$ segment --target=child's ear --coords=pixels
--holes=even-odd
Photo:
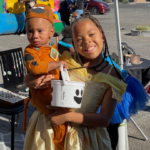
[[[52,38],[53,37],[55,32],[55,28],[53,26],[50,31],[50,38]]]

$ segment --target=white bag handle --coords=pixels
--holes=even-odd
[[[67,86],[67,82],[65,81],[70,81],[70,80],[67,69],[66,68],[64,72],[63,67],[63,65],[61,65],[61,75],[65,86],[66,84]]]

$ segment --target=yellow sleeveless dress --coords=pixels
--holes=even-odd
[[[29,122],[26,134],[24,146],[24,150],[111,150],[111,145],[108,133],[107,132],[106,128],[96,127],[90,127],[78,124],[72,123],[68,123],[67,128],[67,130],[65,138],[64,148],[57,147],[54,143],[53,141],[54,133],[53,128],[50,121],[43,113],[38,110],[36,110],[33,114]],[[95,74],[97,75],[93,75],[89,74],[85,68],[81,69],[75,69],[69,72],[70,79],[74,81],[78,81],[85,82],[85,86],[84,93],[82,99],[82,105],[80,109],[76,109],[72,111],[74,111],[82,113],[96,113],[98,109],[102,102],[103,97],[107,89],[111,87],[113,93],[112,98],[116,99],[119,103],[120,103],[122,99],[122,95],[124,94],[127,85],[116,78],[108,74],[100,73]],[[61,60],[67,61],[69,69],[70,68],[74,68],[81,67],[80,64],[76,63],[75,61],[68,52],[64,52],[62,56],[61,55]]]

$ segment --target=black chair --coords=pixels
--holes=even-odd
[[[23,81],[24,75],[26,72],[24,64],[24,62],[22,48],[17,48],[15,49],[14,49],[3,51],[0,52],[0,63],[3,80],[4,85],[3,83],[4,88],[11,91],[15,93],[17,93],[22,90],[25,90],[26,87],[23,86]],[[24,110],[24,103],[20,103],[16,105],[15,104],[10,107],[5,106],[5,108],[2,104],[2,101],[0,104],[0,113],[3,114],[10,115],[12,116],[11,123],[11,150],[14,150],[14,129],[15,115],[18,114]]]

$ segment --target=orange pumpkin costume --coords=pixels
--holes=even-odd
[[[59,79],[59,70],[57,69],[51,70],[53,71],[48,72],[48,63],[51,62],[59,61],[59,53],[56,46],[52,44],[52,46],[50,47],[42,47],[42,46],[38,48],[31,46],[33,45],[28,45],[25,49],[24,55],[25,59],[25,63],[27,70],[27,72],[29,72],[35,75],[49,74],[53,75],[54,79],[57,80]],[[53,112],[53,110],[48,110],[50,109],[46,108],[46,105],[50,105],[51,97],[51,89],[49,86],[48,88],[42,89],[36,89],[30,88],[30,90],[31,96],[30,101],[34,107],[41,111],[43,113],[47,115]],[[40,4],[36,4],[29,10],[26,16],[26,20],[30,18],[38,17],[39,18],[43,18],[49,20],[53,25],[53,14],[50,7],[45,5]],[[54,131],[54,142],[57,146],[62,147],[64,146],[64,141],[66,125],[60,125],[59,126],[55,126],[53,127]],[[27,107],[26,105],[25,108]]]

